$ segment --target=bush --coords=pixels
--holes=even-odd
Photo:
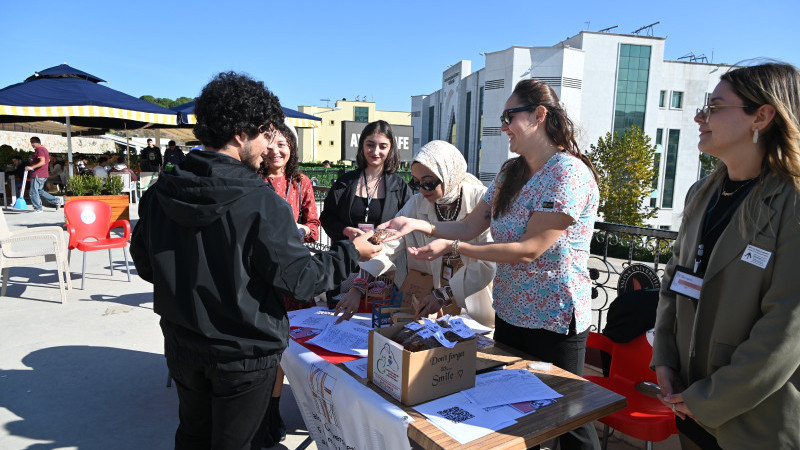
[[[93,175],[79,175],[71,178],[68,183],[68,189],[73,196],[86,196],[109,195],[120,195],[124,187],[121,177],[113,177],[109,176],[107,180],[101,178]]]

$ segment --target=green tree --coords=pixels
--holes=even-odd
[[[656,147],[638,126],[631,126],[621,135],[608,133],[599,139],[597,145],[591,145],[591,151],[588,155],[599,175],[600,204],[599,211],[607,222],[639,226],[645,226],[648,219],[655,217],[658,209],[645,206],[644,202],[653,190],[652,182],[656,174],[653,163]]]
[[[139,98],[146,101],[151,103],[156,104],[165,108],[172,108],[172,107],[187,103],[195,99],[187,97],[184,96],[180,97],[175,100],[168,98],[156,98],[151,95],[144,95]]]
[[[719,159],[713,156],[700,152],[699,158],[700,160],[700,177],[704,177],[710,174],[715,168],[719,162]]]

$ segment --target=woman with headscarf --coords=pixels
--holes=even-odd
[[[406,248],[421,247],[435,239],[420,232],[412,232],[397,240],[386,242],[383,252],[376,258],[362,264],[362,268],[373,276],[377,276],[392,268],[396,267],[395,284],[400,287],[411,269],[433,276],[433,290],[421,300],[415,313],[417,317],[436,313],[444,306],[453,303],[466,310],[472,317],[486,325],[492,326],[494,322],[490,284],[495,274],[495,263],[472,258],[448,255],[429,261],[406,258]],[[409,186],[419,190],[396,215],[416,218],[426,221],[446,222],[460,220],[467,216],[481,200],[487,189],[477,178],[467,172],[466,161],[456,147],[444,141],[432,141],[422,147],[411,165],[412,179]],[[358,308],[362,293],[354,286],[339,303],[335,312]],[[487,230],[474,239],[475,243],[492,241]]]

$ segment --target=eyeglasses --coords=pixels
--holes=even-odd
[[[427,191],[431,191],[435,190],[438,185],[442,183],[442,180],[437,179],[433,181],[425,182],[421,182],[417,180],[413,179],[407,183],[413,190],[419,190],[421,189]]]
[[[503,112],[500,118],[501,124],[508,126],[510,126],[511,122],[514,118],[510,115],[517,112],[528,111],[533,110],[540,105],[529,105],[515,108],[511,108],[504,111]]]
[[[710,116],[714,110],[718,109],[729,108],[746,108],[749,106],[743,105],[706,105],[702,108],[698,108],[696,111],[696,116],[698,115],[702,118],[703,122],[707,122],[709,120]]]
[[[270,130],[262,131],[268,143],[268,144],[272,144],[275,140],[279,133],[277,130],[269,129]]]

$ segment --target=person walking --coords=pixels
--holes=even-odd
[[[142,149],[139,160],[141,172],[159,172],[162,164],[162,156],[160,148],[156,146],[155,147],[152,139],[148,138],[146,147]]]
[[[334,242],[330,251],[313,256],[302,242],[288,205],[257,173],[269,145],[276,138],[275,125],[283,122],[284,116],[277,97],[260,82],[235,72],[219,73],[203,88],[195,108],[197,123],[193,131],[206,150],[192,152],[184,163],[165,171],[141,199],[139,217],[131,240],[131,253],[139,275],[154,285],[154,311],[160,315],[168,367],[178,390],[180,422],[175,437],[175,449],[260,449],[267,429],[263,425],[281,356],[288,343],[288,320],[283,303],[284,293],[298,299],[312,299],[316,294],[336,286],[352,272],[360,259],[373,258],[383,247],[367,242],[372,232],[353,240]]]
[[[48,169],[50,160],[49,151],[42,145],[39,137],[34,136],[30,138],[30,143],[34,150],[34,154],[31,160],[31,164],[24,169],[31,172],[30,175],[31,179],[30,186],[30,198],[35,213],[39,213],[43,212],[42,198],[57,208],[64,205],[64,197],[58,198],[50,194],[44,189],[45,183],[49,175]]]

